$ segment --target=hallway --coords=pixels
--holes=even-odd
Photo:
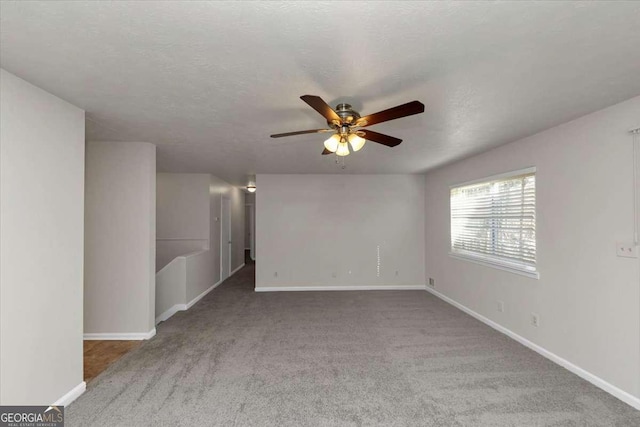
[[[68,425],[106,426],[121,425],[314,426],[377,425],[417,426],[500,425],[640,425],[640,414],[617,399],[424,291],[306,292],[254,293],[254,264],[249,264],[191,308],[158,325],[157,335],[117,361],[88,385],[88,391],[66,409]]]

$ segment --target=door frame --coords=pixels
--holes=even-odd
[[[231,209],[231,199],[226,196],[222,196],[221,199],[220,224],[220,280],[221,282],[231,276],[232,254],[232,232]],[[228,224],[228,241],[223,240],[223,228],[225,225],[223,224],[225,216],[224,211],[225,201],[227,202],[228,208],[227,220]],[[226,245],[228,253],[228,257],[227,276],[223,276],[223,258],[224,260],[223,254],[225,246]]]
[[[250,250],[250,257],[252,261],[255,261],[255,204],[245,204],[245,215],[248,211],[249,220],[250,244],[248,249]]]

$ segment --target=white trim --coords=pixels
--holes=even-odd
[[[256,223],[255,214],[255,204],[245,204],[245,217],[248,208],[249,219],[250,245],[250,258],[255,262],[255,221]]]
[[[201,293],[201,294],[197,296],[188,303],[186,305],[184,310],[188,310],[205,296],[218,286],[224,281],[220,280]]]
[[[229,276],[230,277],[232,276],[246,265],[245,264],[244,261],[242,264],[232,271],[231,272]]]
[[[230,273],[232,260],[232,211],[231,200],[228,196],[221,195],[220,214],[220,271],[221,281],[223,281],[230,277],[232,273]],[[227,202],[228,210],[227,220],[228,222],[228,241],[223,241],[223,228],[225,225],[223,224],[225,201]],[[226,270],[222,264],[224,259],[223,254],[225,246],[228,253],[228,264]],[[228,276],[222,278],[222,274],[225,269],[228,273]]]
[[[487,183],[512,177],[516,177],[522,175],[536,173],[536,167],[529,167],[521,169],[502,173],[501,173],[486,177],[476,179],[460,183],[450,185],[449,188],[451,189],[473,185],[483,183]]]
[[[543,356],[605,391],[636,409],[640,410],[640,398],[636,397],[593,374],[536,344],[472,310],[465,306],[429,287],[424,287],[428,292],[493,328]]]
[[[154,327],[151,331],[144,333],[145,332],[139,333],[85,333],[83,337],[84,340],[146,340],[151,338],[156,335],[156,330]]]
[[[275,292],[298,291],[340,291],[383,290],[424,290],[425,285],[384,285],[378,286],[372,285],[358,286],[290,286],[268,287],[255,287],[255,292]]]
[[[162,322],[167,320],[179,311],[185,311],[187,308],[186,304],[176,304],[158,316],[157,316],[155,320],[155,324],[157,325]]]
[[[211,286],[193,299],[187,304],[176,304],[164,312],[155,319],[156,325],[162,322],[167,320],[179,311],[185,311],[189,309],[214,289],[224,282],[224,280],[220,280]],[[229,277],[246,265],[244,263],[234,270]]]
[[[177,304],[173,306],[156,318],[156,325],[161,322],[165,321],[175,314],[180,311],[184,311],[188,310],[192,307],[199,301],[203,298],[210,292],[216,288],[221,285],[224,280],[218,280],[217,282],[207,288],[206,290],[186,304]],[[231,272],[231,273],[227,279],[235,274],[239,270],[244,266],[244,262],[243,264]]]
[[[193,299],[189,303],[185,304],[176,304],[164,312],[156,318],[156,325],[167,320],[179,311],[185,311],[189,309],[214,289],[222,283],[222,281],[218,281],[211,286]]]
[[[67,406],[75,400],[86,391],[86,382],[83,381],[68,392],[60,398],[54,402],[52,406]]]
[[[502,263],[498,261],[494,261],[487,258],[483,258],[482,256],[469,255],[461,253],[449,252],[449,256],[453,258],[501,270],[516,274],[535,279],[539,279],[540,275],[538,271],[531,270],[527,270],[526,267],[519,267],[515,265],[511,266],[506,262]]]

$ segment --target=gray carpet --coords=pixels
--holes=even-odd
[[[254,293],[254,267],[250,264],[186,312],[181,312],[159,326],[157,335],[118,361],[89,384],[87,392],[66,409],[67,425],[108,426],[203,426],[595,426],[640,426],[640,413],[583,380],[424,291],[306,292],[274,293]]]

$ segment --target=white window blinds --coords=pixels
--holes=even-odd
[[[536,213],[535,170],[527,170],[477,183],[451,188],[451,250],[453,254],[461,255],[500,266],[530,272],[536,272]]]

